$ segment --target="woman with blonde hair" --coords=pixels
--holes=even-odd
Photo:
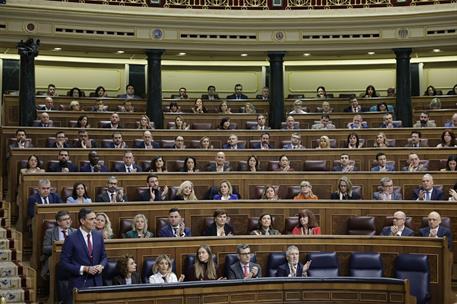
[[[356,200],[361,199],[360,195],[357,193],[352,191],[352,187],[353,187],[351,180],[346,176],[342,176],[338,181],[337,186],[337,191],[331,193],[331,199],[340,200]]]
[[[109,218],[107,214],[103,212],[100,212],[96,213],[96,225],[95,223],[96,230],[101,231],[103,234],[104,239],[112,239],[114,236],[111,223]]]
[[[190,181],[186,180],[179,186],[175,200],[197,200],[197,198],[194,191],[193,183]]]
[[[318,149],[329,149],[331,148],[330,139],[328,136],[322,135],[319,140],[319,144],[317,148]]]
[[[151,238],[154,236],[152,232],[148,231],[148,221],[145,215],[143,214],[138,214],[134,217],[132,225],[132,230],[128,231],[125,235],[125,238]]]
[[[149,117],[146,115],[141,115],[138,125],[138,129],[148,130],[153,129],[151,125],[151,123]]]
[[[305,180],[300,183],[300,193],[293,198],[295,200],[318,200],[318,198],[312,191],[312,186],[310,182]]]
[[[178,282],[182,282],[184,279],[184,275],[181,275],[179,279],[177,278],[176,274],[172,272],[172,260],[166,255],[159,255],[156,259],[152,270],[154,274],[149,277],[149,283],[154,284],[173,283]]]
[[[238,200],[238,196],[235,194],[233,194],[233,188],[230,182],[226,180],[225,180],[220,183],[219,192],[219,193],[214,196],[213,199],[216,200]]]
[[[376,139],[374,145],[374,147],[381,148],[388,148],[386,135],[385,134],[384,132],[381,132],[377,134]]]
[[[199,246],[197,250],[195,260],[188,279],[188,281],[213,280],[218,280],[218,275],[216,269],[216,265],[213,259],[213,256],[211,248],[207,244]]]

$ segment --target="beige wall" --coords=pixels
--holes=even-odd
[[[445,94],[457,83],[457,62],[448,62],[446,63],[425,63],[423,67],[423,71],[421,81],[421,94],[423,94],[428,86],[431,85],[440,90]]]

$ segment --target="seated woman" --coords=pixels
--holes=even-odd
[[[73,185],[73,188],[72,195],[67,198],[66,202],[69,203],[91,203],[92,201],[90,197],[88,196],[86,187],[87,186],[83,183],[78,182]]]
[[[108,111],[108,106],[105,106],[104,101],[101,99],[97,99],[95,104],[92,108],[92,111],[97,112],[104,112]]]
[[[298,217],[298,225],[293,228],[291,233],[294,235],[319,235],[321,234],[321,230],[312,211],[307,209],[304,209],[299,212]]]
[[[210,138],[207,136],[205,136],[200,139],[200,148],[203,149],[213,149],[213,146],[211,145]]]
[[[168,107],[168,112],[177,114],[181,114],[182,112],[180,107],[176,101],[171,101]]]
[[[388,103],[384,102],[381,102],[376,105],[371,107],[370,107],[369,111],[372,112],[382,112],[384,113],[389,111],[393,111],[393,107],[386,104]]]
[[[250,234],[253,235],[280,235],[281,233],[277,230],[273,228],[272,227],[272,219],[271,215],[266,213],[261,215],[258,220],[258,229],[253,230]]]
[[[247,104],[246,102],[244,109],[244,113],[251,114],[255,114],[257,113],[256,106],[255,108],[254,104],[248,102]]]
[[[153,274],[149,278],[149,283],[154,284],[173,283],[177,282],[181,282],[185,279],[183,274],[180,277],[178,281],[176,274],[172,272],[172,260],[166,255],[159,255],[156,259],[153,268]]]
[[[353,149],[362,148],[363,144],[362,142],[361,144],[359,137],[357,133],[356,133],[353,132],[348,135],[345,148]]]
[[[232,186],[230,182],[226,180],[225,180],[220,183],[219,192],[219,193],[214,196],[213,199],[216,200],[238,200],[238,196],[235,194],[233,194],[233,190]]]
[[[132,229],[126,233],[125,234],[125,238],[151,238],[154,236],[152,232],[148,231],[148,221],[145,215],[141,214],[137,214],[134,218],[133,220]]]
[[[457,141],[456,136],[452,130],[448,129],[447,129],[443,131],[441,135],[441,142],[435,147],[439,148],[442,148],[457,147]]]
[[[424,91],[424,96],[434,96],[438,95],[436,89],[433,87],[435,86],[429,85],[426,89],[425,93]]]
[[[263,200],[278,200],[278,195],[276,190],[275,187],[271,186],[272,185],[267,185],[266,187],[265,185],[264,191],[261,198]]]
[[[45,172],[45,170],[40,168],[39,165],[40,161],[38,157],[38,156],[32,154],[32,155],[29,156],[27,161],[26,168],[22,168],[20,171],[21,174],[30,173],[41,173]]]
[[[231,130],[231,122],[229,117],[226,117],[222,118],[219,124],[219,129],[222,130]]]
[[[69,110],[72,111],[81,111],[81,109],[79,101],[75,100],[72,100],[69,105]]]
[[[196,168],[197,164],[196,163],[196,159],[193,157],[189,156],[185,158],[183,166],[180,170],[180,172],[191,173],[195,172],[199,172],[199,169]]]
[[[85,128],[89,128],[91,127],[89,123],[88,122],[88,117],[84,115],[81,115],[77,120],[77,122],[75,126],[75,128],[83,129]]]
[[[228,103],[226,101],[222,101],[219,106],[218,108],[218,112],[221,114],[232,114],[231,110],[228,106]]]
[[[160,156],[157,156],[153,158],[151,162],[151,167],[149,172],[167,172],[164,159]]]
[[[357,200],[361,199],[360,195],[357,193],[352,191],[352,183],[350,179],[346,176],[342,176],[338,181],[337,186],[338,191],[331,193],[331,199],[338,200]]]
[[[285,155],[281,155],[279,159],[279,165],[277,170],[275,171],[287,172],[294,171],[294,170],[290,165],[290,161],[289,161],[287,156]]]
[[[96,225],[95,223],[96,230],[101,231],[103,234],[104,239],[110,239],[114,238],[114,236],[110,220],[107,214],[103,212],[97,212],[96,215]]]
[[[366,88],[365,93],[363,97],[366,98],[371,98],[378,97],[377,92],[376,94],[376,90],[373,85],[368,85]]]
[[[376,139],[374,143],[374,147],[381,148],[388,148],[389,146],[387,144],[387,140],[386,136],[384,132],[379,132],[376,137]]]
[[[327,98],[327,94],[325,88],[326,87],[320,86],[319,86],[316,91],[317,93],[317,98],[319,98],[323,99]]]
[[[84,97],[84,94],[79,88],[75,87],[73,88],[68,92],[67,96],[74,98],[79,98]]]
[[[192,108],[193,113],[198,114],[207,113],[207,109],[206,108],[203,104],[203,102],[201,98],[197,98],[194,103],[194,106]]]
[[[327,136],[324,135],[320,137],[319,142],[319,147],[318,145],[317,149],[330,149],[331,147],[330,138]]]
[[[201,245],[198,249],[196,255],[195,261],[193,266],[190,272],[190,277],[186,280],[190,281],[211,280],[215,280],[219,279],[216,269],[216,265],[213,259],[213,255],[211,249],[208,245]]]
[[[258,159],[255,155],[252,155],[248,157],[247,162],[247,171],[250,172],[256,172],[260,170],[260,163]]]
[[[151,123],[149,117],[146,115],[141,115],[139,122],[138,127],[137,129],[148,130],[153,129],[151,125]]]
[[[318,200],[318,198],[312,191],[312,186],[310,182],[305,180],[300,183],[300,193],[293,198],[295,200]]]
[[[216,209],[218,210],[215,210],[213,215],[214,221],[215,222],[208,226],[204,232],[205,237],[206,236],[229,236],[234,234],[232,226],[227,223],[227,213],[225,210],[221,209]]]
[[[194,191],[193,183],[190,181],[186,180],[180,185],[177,191],[177,196],[176,194],[175,200],[197,200],[197,198]]]
[[[446,167],[440,170],[441,171],[445,172],[448,171],[457,171],[457,155],[449,155],[446,163]]]
[[[457,202],[457,181],[451,189],[450,187],[449,194],[449,201],[452,202]]]
[[[175,124],[174,125],[170,127],[170,129],[183,130],[188,130],[190,129],[190,125],[185,122],[181,116],[176,116],[175,120]]]
[[[121,257],[117,262],[117,266],[120,274],[113,278],[113,285],[124,285],[141,284],[141,277],[137,270],[137,266],[134,260],[133,256],[128,254]]]
[[[103,86],[99,86],[95,89],[94,93],[94,97],[106,97],[108,96],[106,91],[104,87]]]

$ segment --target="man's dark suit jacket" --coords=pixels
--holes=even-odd
[[[440,225],[438,229],[437,235],[438,237],[442,237],[446,236],[448,241],[448,247],[451,251],[452,249],[452,236],[451,231],[447,228]],[[430,227],[425,227],[420,229],[419,228],[419,232],[420,236],[428,237],[430,233]]]
[[[228,143],[224,143],[222,148],[225,149],[231,149],[231,147]],[[244,149],[244,145],[240,143],[237,143],[236,145],[237,149]]]
[[[92,172],[91,165],[88,163],[80,167],[80,172]],[[107,172],[109,171],[107,167],[103,165],[100,166],[100,171],[98,172]]]
[[[115,148],[115,146],[114,142],[109,142],[107,145],[108,148]],[[127,146],[126,142],[124,148],[128,148],[128,144]]]
[[[263,98],[263,95],[256,95],[256,99],[261,100],[269,100],[270,98],[269,97],[266,99]]]
[[[24,147],[27,148],[32,148],[34,147],[32,143],[30,141],[26,141]],[[19,148],[19,146],[17,142],[15,142],[9,145],[10,150],[11,149],[15,148]]]
[[[59,227],[57,226],[53,228],[51,228],[46,230],[43,242],[42,251],[42,255],[40,259],[42,263],[41,270],[41,277],[44,278],[46,277],[49,271],[48,258],[51,256],[52,252],[52,247],[54,242],[59,240],[60,238],[59,231]],[[71,227],[67,229],[67,236],[76,231],[77,230]]]
[[[208,94],[202,94],[201,97],[201,99],[208,100],[209,100],[209,98]],[[219,94],[217,94],[213,96],[214,98],[214,100],[216,100],[220,99],[218,95]]]
[[[114,277],[112,281],[112,284],[115,285],[125,285],[126,283],[126,282],[125,278],[124,278],[119,275],[115,277]],[[138,272],[134,272],[131,277],[132,283],[133,284],[140,284],[142,283],[140,274]]]
[[[243,272],[240,262],[236,262],[230,266],[228,273],[228,279],[244,279]],[[253,266],[258,268],[258,272],[255,278],[259,278],[262,276],[261,269],[260,265],[255,263],[250,262],[249,265],[249,271],[252,271]]]
[[[139,142],[136,146],[136,148],[143,148],[144,150],[145,146],[145,143],[143,142]],[[152,147],[155,148],[160,148],[160,144],[157,142],[153,141],[152,143]]]
[[[431,194],[431,200],[443,200],[443,191],[440,190],[435,187],[433,187],[433,190]],[[417,200],[419,196],[420,189],[415,189],[413,192],[412,200]]]
[[[127,172],[125,164],[116,164],[114,168],[114,172]],[[136,169],[136,172],[142,172],[142,168],[135,164],[132,164],[133,169]]]
[[[340,164],[337,165],[333,167],[333,171],[338,172],[342,172],[343,170],[343,166]],[[359,171],[359,170],[355,165],[354,167],[352,171],[354,171],[352,172]]]
[[[159,231],[159,237],[175,237],[173,230],[173,229],[170,224],[168,224]],[[191,232],[190,228],[186,227],[185,226],[184,233],[186,237],[190,237],[191,236]]]
[[[259,142],[255,142],[257,143],[253,143],[252,148],[253,149],[261,149],[261,143]],[[269,149],[272,149],[272,147],[269,143],[268,145]]]
[[[288,277],[290,273],[289,263],[284,263],[278,267],[276,274],[276,277]],[[303,275],[303,266],[302,262],[297,264],[296,277],[302,277]]]
[[[28,210],[27,214],[31,219],[34,215],[35,205],[38,204],[42,204],[42,202],[41,197],[39,193],[36,193],[29,197],[28,202]],[[57,204],[62,203],[62,201],[59,195],[51,192],[48,197],[48,200],[50,204]]]
[[[360,113],[365,112],[368,110],[366,109],[362,107],[361,107],[359,112],[353,112],[353,110],[352,106],[345,108],[344,111],[345,112]]]
[[[414,236],[415,234],[415,232],[411,229],[405,226],[402,232],[401,236]],[[383,228],[380,235],[385,236],[391,236],[391,226],[387,226]]]
[[[207,167],[207,171],[210,172],[216,172],[216,164],[214,163],[210,163]],[[223,170],[224,172],[231,171],[231,169],[229,165],[230,164],[225,163],[224,166],[224,170]]]
[[[117,126],[117,128],[112,128],[111,123],[107,123],[105,124],[104,125],[103,123],[102,128],[115,129],[122,129],[122,127],[119,123]]]
[[[51,172],[62,172],[63,167],[60,166],[60,163],[51,163],[49,166],[48,171]],[[67,166],[70,172],[78,172],[77,167],[73,164],[69,162],[68,161]]]
[[[104,193],[99,194],[96,198],[96,202],[111,202],[110,197],[107,192],[107,191],[102,192]],[[124,202],[128,202],[126,194],[124,194],[123,198]],[[118,200],[117,203],[120,203]]]
[[[235,94],[230,94],[232,95],[228,95],[226,98],[226,99],[230,99],[234,100],[239,99],[248,99],[248,96],[244,95],[245,94],[240,94],[237,99],[237,95]]]
[[[87,244],[82,233],[79,229],[68,236],[63,245],[60,257],[60,264],[63,270],[68,274],[70,281],[70,291],[74,287],[81,289],[93,286],[103,286],[102,276],[101,274],[91,275],[87,273],[80,275],[80,266],[90,266],[101,265],[105,268],[107,261],[107,255],[106,257],[103,235],[94,229],[91,233],[92,253],[92,257],[89,256]]]
[[[395,171],[395,166],[391,164],[386,164],[387,171]],[[380,170],[380,166],[378,165],[373,167],[372,166],[371,171],[375,172],[379,172]]]
[[[352,192],[352,197],[348,198],[343,198],[344,201],[344,199],[348,200],[352,199],[353,200],[357,200],[361,199],[360,195],[358,193],[354,192]],[[340,199],[339,194],[338,192],[333,192],[332,194],[331,192],[331,197],[330,199],[338,200]]]
[[[56,142],[52,143],[49,147],[50,148],[57,148],[62,149],[59,147],[57,147],[57,143]],[[67,142],[65,142],[64,141],[63,148],[67,149],[65,148],[71,148],[71,144],[70,146]]]
[[[212,224],[208,226],[204,232],[204,235],[207,236],[217,236],[217,230],[216,223],[212,223]],[[228,236],[230,234],[234,235],[234,232],[232,226],[228,224],[224,224],[224,231],[226,236]]]
[[[150,190],[146,190],[146,191],[140,193],[139,201],[150,201],[151,197]],[[153,189],[155,196],[154,201],[162,201],[161,194],[159,190],[160,189]]]
[[[82,148],[81,143],[79,140],[76,140],[73,145],[74,148]],[[96,148],[96,141],[93,139],[89,140],[91,141],[91,148]]]

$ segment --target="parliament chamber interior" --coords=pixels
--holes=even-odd
[[[1,173],[0,178],[0,303],[360,303],[450,304],[457,303],[457,202],[457,2],[445,0],[78,0],[0,0]]]

